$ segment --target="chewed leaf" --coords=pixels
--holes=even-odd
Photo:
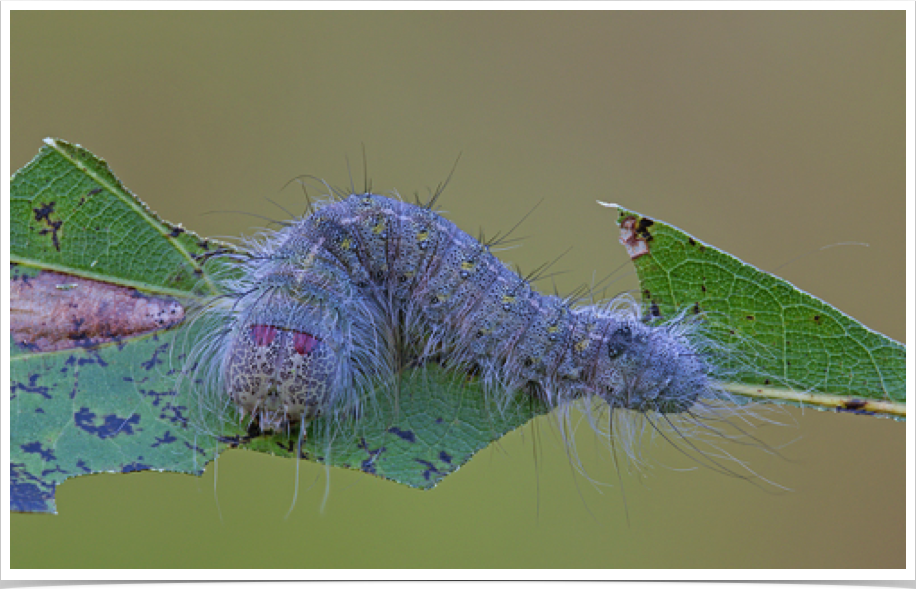
[[[175,392],[173,371],[169,369],[170,351],[176,331],[169,331],[135,338],[124,344],[20,355],[11,360],[10,422],[11,426],[11,510],[55,512],[54,487],[67,478],[99,472],[127,472],[151,469],[200,474],[215,452],[214,440],[195,435],[186,425],[190,402]]]
[[[120,472],[149,469],[199,473],[215,453],[215,440],[194,436],[187,427],[188,400],[176,393],[172,347],[177,331],[161,331],[181,323],[189,295],[207,284],[199,262],[217,247],[189,232],[162,221],[122,186],[104,162],[78,146],[49,139],[36,157],[11,179],[11,460],[11,509],[23,511],[54,511],[54,487],[67,478],[97,472]]]
[[[104,162],[81,147],[49,139],[34,160],[11,178],[12,327],[11,394],[11,510],[53,512],[55,487],[67,478],[93,473],[162,470],[198,474],[223,449],[239,446],[271,454],[297,456],[335,466],[356,469],[417,488],[430,489],[494,440],[549,411],[548,404],[524,391],[498,399],[462,370],[443,370],[432,357],[424,366],[399,369],[396,390],[388,383],[352,424],[343,416],[314,418],[300,449],[296,430],[267,436],[233,414],[211,414],[201,400],[194,363],[186,355],[187,343],[209,338],[206,322],[189,322],[187,311],[204,297],[219,293],[217,274],[227,272],[227,265],[203,262],[228,246],[203,239],[156,216],[120,183]],[[711,326],[711,336],[746,356],[761,348],[778,353],[761,356],[753,371],[736,365],[731,390],[742,394],[903,415],[905,346],[870,331],[825,303],[659,222],[622,210],[623,240],[635,261],[650,314],[669,317],[686,309],[704,314]],[[291,346],[300,355],[308,354],[318,339],[298,333]],[[274,329],[255,329],[255,343],[266,345]],[[580,352],[588,349],[588,337],[575,344]],[[419,232],[417,244],[425,244],[431,233]],[[385,235],[385,226],[375,225],[374,235]],[[615,331],[625,341],[630,329]],[[513,296],[502,299],[510,309]]]
[[[103,161],[81,147],[58,140],[47,139],[46,144],[32,161],[12,177],[10,184],[11,262],[175,296],[186,295],[203,287],[205,291],[213,292],[211,285],[201,279],[201,259],[219,245],[200,239],[197,235],[162,220],[122,185]]]
[[[106,163],[81,147],[50,139],[37,156],[11,179],[12,304],[11,421],[11,510],[55,513],[54,490],[64,479],[93,473],[162,470],[200,474],[207,463],[227,447],[242,446],[266,453],[295,456],[296,439],[285,435],[249,437],[243,424],[223,423],[217,436],[195,426],[197,402],[193,391],[177,386],[184,360],[181,343],[191,339],[184,311],[200,294],[214,291],[203,261],[224,246],[161,220],[119,182]],[[331,465],[357,469],[415,487],[431,488],[494,440],[547,410],[524,396],[513,406],[496,410],[475,387],[433,369],[405,373],[397,398],[383,395],[371,414],[345,435],[320,419],[312,423],[303,453],[307,458]]]
[[[665,223],[619,208],[620,241],[628,250],[640,280],[644,304],[652,315],[668,317],[684,312],[701,314],[709,324],[714,338],[745,356],[753,356],[756,363],[752,372],[736,365],[734,381],[728,388],[734,393],[777,401],[795,402],[817,407],[905,417],[906,346],[868,328],[828,304],[773,275],[757,269]]]
[[[464,378],[457,378],[432,365],[423,370],[411,370],[405,373],[398,396],[382,395],[377,405],[352,429],[318,420],[310,425],[302,456],[324,464],[363,471],[416,488],[431,489],[489,444],[549,410],[544,404],[525,394],[519,394],[509,408],[501,408],[484,394],[481,386]],[[284,436],[262,436],[245,441],[245,447],[274,454],[295,455],[296,441]]]

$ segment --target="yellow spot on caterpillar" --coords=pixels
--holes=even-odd
[[[341,241],[340,247],[345,250],[349,250],[351,248],[352,244],[350,238],[346,238]]]
[[[306,269],[311,268],[315,264],[317,257],[317,253],[314,248],[313,248],[300,263],[300,269]],[[304,280],[305,276],[306,275],[302,274],[299,279],[300,283]]]
[[[429,236],[429,231],[427,230],[422,230],[417,233],[417,241],[419,242],[423,242],[428,240]]]
[[[560,330],[558,325],[552,325],[548,327],[546,331],[551,334],[556,333]]]
[[[516,298],[515,296],[507,295],[503,295],[502,300],[501,298],[502,303],[506,304],[510,304],[516,302]]]
[[[466,261],[461,263],[461,269],[466,270],[468,271],[473,269],[475,267],[475,263],[471,261]]]
[[[581,340],[575,344],[575,348],[577,352],[583,352],[587,349],[589,344],[589,340],[587,338]]]
[[[386,224],[384,220],[379,220],[373,228],[372,226],[372,232],[376,235],[378,235],[385,231],[386,227]]]

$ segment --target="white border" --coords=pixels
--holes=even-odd
[[[430,2],[426,1],[406,2],[244,2],[240,1],[202,2],[145,1],[141,2],[38,2],[4,1],[2,20],[3,54],[3,153],[3,174],[10,178],[10,11],[15,10],[356,10],[671,10],[906,10],[906,152],[907,292],[906,343],[909,348],[913,340],[914,308],[914,198],[914,37],[913,4],[909,2],[565,2]],[[684,579],[735,578],[774,579],[780,578],[865,579],[889,578],[914,579],[914,482],[913,419],[907,422],[907,440],[906,569],[880,572],[872,570],[834,570],[813,572],[771,569],[766,570],[596,571],[511,571],[512,578],[555,579],[615,577],[635,579],[670,578]],[[507,573],[489,570],[430,571],[365,570],[343,574],[324,571],[310,571],[307,578],[423,579],[444,577],[450,579],[503,578]],[[10,571],[10,517],[8,509],[3,509],[3,579],[31,579],[37,576],[55,578],[124,578],[121,571],[44,571],[39,575],[27,570]],[[9,395],[3,395],[3,452],[2,483],[3,505],[9,506]],[[228,572],[207,571],[206,577],[188,571],[162,570],[143,574],[146,579],[199,578],[238,578]],[[9,331],[9,238],[3,246],[3,330]],[[9,236],[9,183],[5,182],[2,206],[3,235]],[[907,397],[912,398],[912,358],[907,356]],[[9,338],[2,338],[3,355],[8,374],[10,361]],[[297,575],[293,572],[288,578],[293,580]]]

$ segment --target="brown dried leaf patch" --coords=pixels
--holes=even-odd
[[[36,276],[19,276],[10,280],[11,291],[10,306],[11,334],[15,342],[34,351],[53,351],[83,346],[101,344],[168,328],[182,321],[184,317],[184,307],[172,298],[148,295],[135,289],[51,271],[42,271]]]

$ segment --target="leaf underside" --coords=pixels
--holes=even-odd
[[[193,413],[198,406],[193,393],[175,385],[185,358],[178,352],[190,329],[185,322],[176,327],[129,336],[106,333],[86,335],[87,325],[75,325],[70,347],[48,351],[11,333],[11,511],[55,512],[54,489],[67,478],[91,473],[154,470],[200,474],[219,451],[238,446],[275,455],[296,456],[298,435],[251,435],[241,423],[223,423],[217,435],[194,425]],[[832,307],[669,226],[621,210],[621,220],[635,219],[649,253],[634,259],[649,309],[666,317],[691,304],[716,318],[717,332],[729,346],[756,339],[768,348],[786,351],[754,372],[741,375],[740,383],[766,389],[768,373],[805,391],[899,403],[905,401],[905,347],[865,328]],[[24,288],[43,273],[56,272],[115,285],[140,302],[155,294],[186,305],[201,295],[217,292],[201,261],[225,246],[161,220],[121,184],[103,161],[81,147],[49,139],[36,157],[11,178],[11,280]],[[430,489],[494,440],[548,411],[546,406],[521,392],[508,407],[497,407],[472,379],[429,366],[400,374],[398,390],[379,393],[357,424],[312,421],[301,450],[304,459],[360,470],[414,487]],[[88,283],[59,284],[60,295],[85,304]]]

